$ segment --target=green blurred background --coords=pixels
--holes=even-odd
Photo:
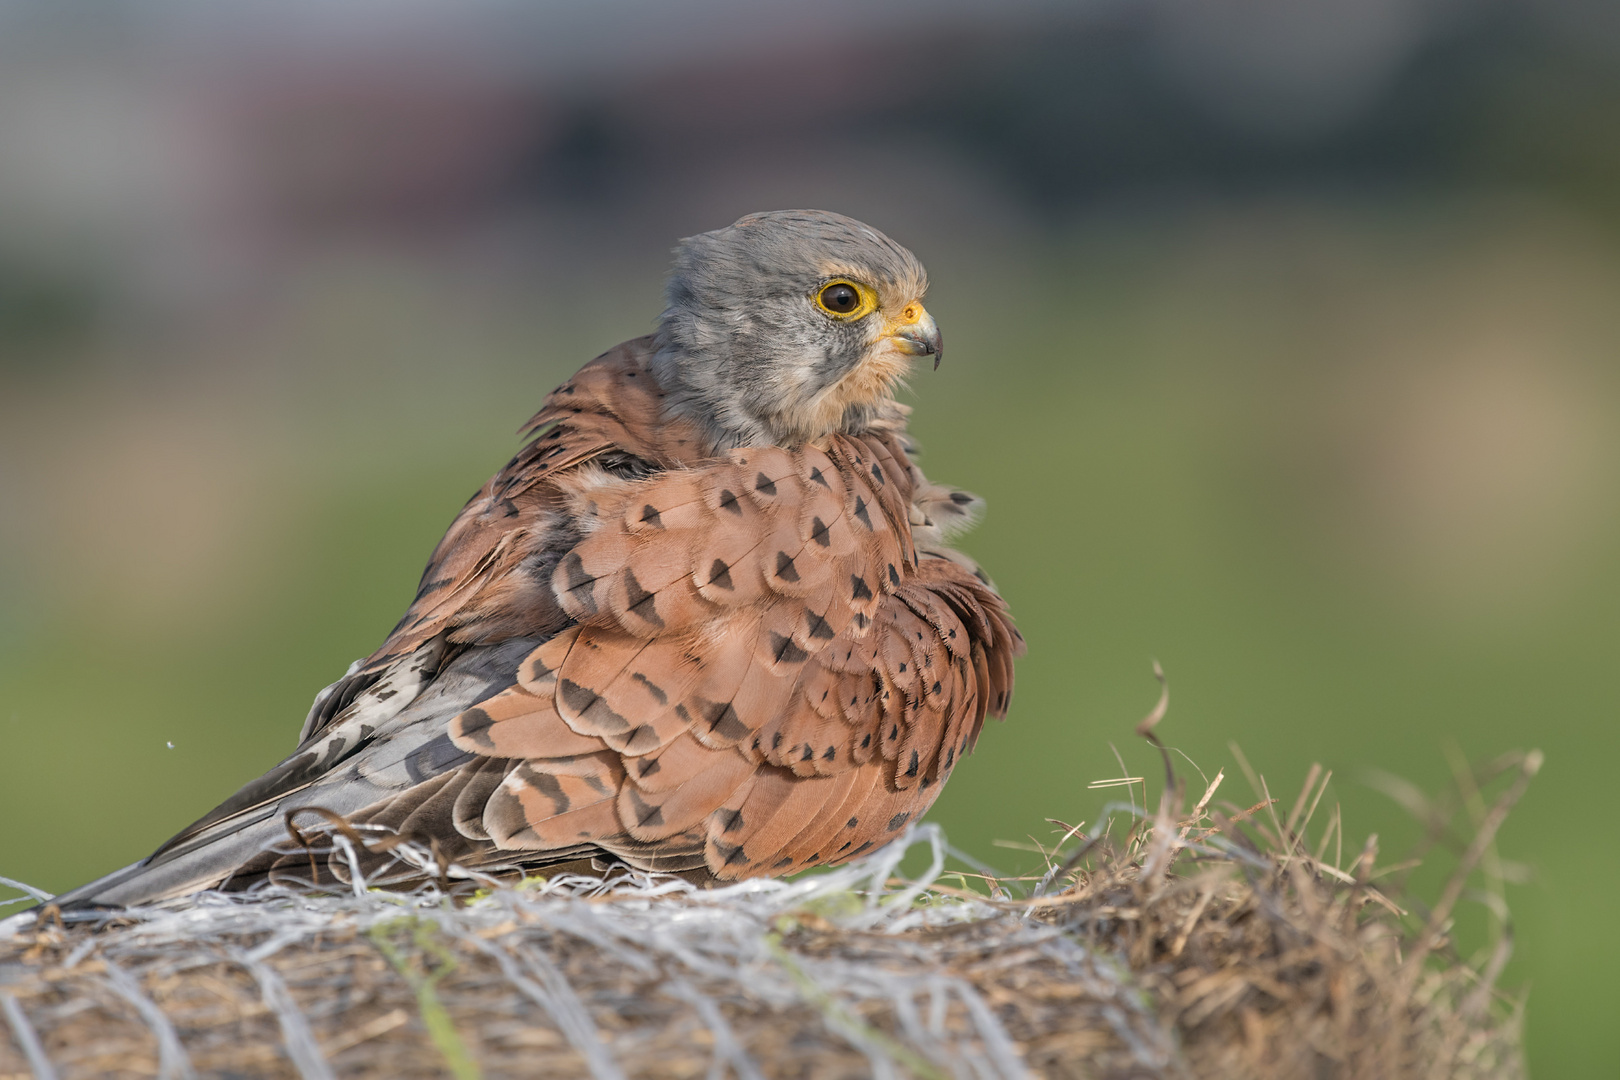
[[[378,643],[409,599],[427,553],[462,502],[515,448],[513,432],[550,388],[593,354],[651,328],[671,243],[759,208],[818,205],[864,218],[918,251],[936,281],[929,302],[951,345],[940,372],[918,371],[911,395],[929,474],[987,497],[988,519],[964,544],[995,576],[1031,642],[1011,719],[989,731],[934,813],[956,845],[1010,869],[1039,861],[993,842],[1053,839],[1046,818],[1093,818],[1105,797],[1085,782],[1157,765],[1129,731],[1155,698],[1150,661],[1162,661],[1175,693],[1161,733],[1207,772],[1232,767],[1231,740],[1289,797],[1313,760],[1331,767],[1352,842],[1378,830],[1390,861],[1417,828],[1364,778],[1381,768],[1434,790],[1449,780],[1448,746],[1473,759],[1538,745],[1549,763],[1502,835],[1503,853],[1532,872],[1509,890],[1519,948],[1506,982],[1526,987],[1532,1069],[1551,1078],[1620,1075],[1620,1032],[1612,1022],[1620,866],[1605,825],[1619,740],[1614,673],[1620,618],[1620,26],[1611,4],[1388,0],[1001,4],[992,20],[965,3],[391,3],[151,3],[0,4],[0,873],[57,891],[135,859],[289,751],[310,697]]]

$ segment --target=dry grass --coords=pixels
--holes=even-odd
[[[202,896],[186,904],[140,909],[100,926],[16,925],[0,946],[0,1078],[121,1076],[342,1077],[860,1077],[1521,1078],[1519,1005],[1493,986],[1510,949],[1494,834],[1541,762],[1533,751],[1462,773],[1449,803],[1399,790],[1443,839],[1460,819],[1470,826],[1454,845],[1456,866],[1432,906],[1422,906],[1399,885],[1406,867],[1380,868],[1371,838],[1344,861],[1342,821],[1320,802],[1327,778],[1316,769],[1290,804],[1268,797],[1228,804],[1220,775],[1188,810],[1173,774],[1155,812],[1112,803],[1091,830],[1068,829],[1040,880],[1012,880],[983,873],[948,873],[945,841],[932,825],[855,865],[796,882],[761,881],[710,891],[644,875],[566,877],[491,888],[454,870],[408,895],[363,890]],[[1495,921],[1480,956],[1458,957],[1448,935],[1457,904],[1479,880]],[[933,859],[918,879],[896,877],[904,848],[922,845]],[[395,852],[432,869],[428,855],[402,846]],[[340,849],[353,841],[338,829],[322,839]]]

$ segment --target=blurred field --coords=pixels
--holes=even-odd
[[[379,641],[410,597],[426,555],[460,504],[516,446],[512,433],[550,388],[593,354],[652,327],[669,244],[754,209],[813,204],[864,217],[919,252],[936,282],[929,303],[950,342],[944,366],[912,381],[928,473],[986,496],[988,519],[964,544],[998,580],[1031,644],[1010,721],[989,731],[934,813],[956,845],[1008,869],[1036,858],[993,842],[1051,839],[1047,818],[1089,818],[1101,803],[1073,805],[1074,779],[1104,778],[1155,767],[1129,728],[1153,702],[1152,658],[1169,673],[1173,707],[1160,733],[1207,773],[1234,766],[1229,741],[1291,790],[1313,760],[1331,767],[1352,838],[1379,831],[1388,863],[1418,829],[1365,779],[1375,769],[1441,787],[1449,761],[1539,745],[1548,764],[1501,838],[1504,854],[1534,872],[1508,891],[1520,949],[1505,982],[1528,985],[1531,1064],[1541,1076],[1611,1075],[1620,1062],[1608,1001],[1620,946],[1610,913],[1620,873],[1586,831],[1607,821],[1609,776],[1620,753],[1612,672],[1620,628],[1620,246],[1600,123],[1552,137],[1569,85],[1504,61],[1503,76],[1465,100],[1514,101],[1481,120],[1462,169],[1395,166],[1406,159],[1315,150],[1243,157],[1262,183],[1213,165],[1101,176],[1054,194],[1042,166],[997,172],[1021,153],[1011,126],[963,142],[936,124],[920,141],[733,120],[652,184],[639,170],[660,155],[653,99],[610,99],[597,128],[570,119],[519,202],[441,179],[409,196],[318,154],[257,218],[226,199],[177,199],[175,216],[112,214],[128,231],[55,226],[0,190],[0,874],[59,890],[136,858],[287,752],[312,694]],[[948,85],[923,103],[896,97],[921,120],[952,108]],[[992,63],[964,75],[1025,94]],[[439,162],[475,156],[464,139],[429,156]],[[1591,159],[1526,149],[1593,145]]]

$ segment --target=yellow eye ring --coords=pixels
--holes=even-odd
[[[877,308],[877,296],[870,287],[852,280],[840,278],[825,283],[819,288],[814,297],[816,305],[827,315],[839,321],[855,321],[869,314]]]

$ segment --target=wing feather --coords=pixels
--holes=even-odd
[[[641,867],[735,878],[840,862],[886,842],[926,810],[988,716],[1005,715],[1022,640],[990,582],[966,556],[942,546],[947,531],[971,515],[972,496],[930,484],[908,457],[899,405],[861,436],[832,435],[806,446],[715,450],[698,427],[670,416],[652,368],[653,340],[637,339],[599,357],[552,393],[523,432],[529,441],[460,511],[430,560],[411,606],[379,650],[322,694],[309,714],[298,752],[134,871],[83,895],[152,896],[223,879],[239,885],[307,872],[306,854],[261,853],[279,812],[307,805],[424,837],[465,865],[531,867],[611,855]]]
[[[582,536],[548,574],[557,607],[576,623],[534,651],[520,666],[518,685],[455,719],[450,736],[460,749],[522,760],[476,790],[493,789],[476,824],[465,801],[456,804],[458,826],[508,846],[540,848],[594,841],[621,852],[680,845],[695,858],[697,829],[709,872],[728,878],[842,860],[881,843],[927,808],[987,713],[1002,711],[1015,643],[1001,600],[967,566],[945,557],[918,560],[909,535],[916,471],[891,438],[833,436],[823,446],[749,448],[638,480],[596,484],[573,495]]]

